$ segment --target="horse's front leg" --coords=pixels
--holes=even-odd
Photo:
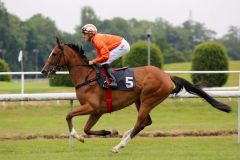
[[[72,111],[71,111],[67,114],[66,118],[68,125],[70,133],[70,138],[72,138],[73,137],[78,139],[79,141],[84,142],[84,137],[80,135],[78,135],[73,126],[72,122],[72,118],[76,116],[83,115],[85,115],[93,113],[94,109],[88,104],[84,104],[86,105],[82,105],[81,107],[77,108]]]
[[[88,120],[84,128],[85,133],[88,135],[96,135],[103,136],[110,135],[111,133],[110,131],[102,130],[96,131],[92,131],[91,129],[96,123],[102,115],[102,113],[98,113],[100,114],[92,114],[90,115]]]

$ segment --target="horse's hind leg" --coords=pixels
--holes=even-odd
[[[89,117],[89,118],[84,128],[84,132],[89,135],[98,135],[103,136],[110,135],[111,133],[110,131],[102,130],[96,131],[92,131],[91,129],[96,123],[102,115],[103,114],[91,114]]]
[[[126,144],[126,138],[130,136],[134,128],[131,129],[125,132],[124,133],[123,135],[120,143],[111,150],[116,153],[117,151],[118,153],[119,148],[121,148],[125,146]],[[146,126],[148,126],[152,124],[152,121],[150,115],[148,114],[144,122],[142,123],[140,128],[141,128],[142,131]],[[139,102],[141,101],[136,101],[135,104],[138,112],[139,112],[141,103]]]
[[[148,125],[150,125],[152,122],[151,118],[149,114],[152,109],[153,108],[160,103],[169,96],[168,92],[161,94],[162,93],[160,89],[156,94],[152,95],[147,96],[149,97],[144,97],[144,102],[140,103],[135,103],[140,105],[136,107],[140,109],[139,110],[137,120],[137,121],[133,129],[129,130],[126,134],[118,145],[112,148],[112,152],[116,153],[120,150],[118,149],[125,147],[129,141],[133,138]]]
[[[148,126],[152,124],[152,120],[149,114],[148,115],[146,119],[143,123],[142,125],[141,123],[141,127],[142,131],[146,126]],[[133,129],[133,128],[125,132],[124,133],[122,138],[121,141],[125,141],[123,140],[129,135],[130,135]],[[139,112],[140,106],[141,105],[140,101],[136,101],[135,104],[138,112]]]
[[[140,128],[141,130],[139,132],[145,128],[147,126],[151,125],[152,124],[152,120],[149,113],[148,115],[147,113],[147,116],[143,123],[142,123]],[[135,102],[136,107],[138,112],[139,112],[141,104],[140,101],[136,101],[138,102]],[[132,129],[125,132],[123,136],[123,138],[129,135],[131,132],[130,132],[133,128]]]
[[[148,108],[145,106],[141,105],[140,110],[139,108],[138,118],[136,123],[133,129],[131,129],[124,133],[123,137],[122,138],[120,143],[116,146],[112,148],[112,152],[116,153],[120,150],[118,149],[125,147],[130,140],[142,130],[147,126],[151,124],[152,123],[151,118],[149,114],[149,113],[151,109],[152,108]]]
[[[148,115],[146,119],[142,125],[143,129],[147,126],[151,125],[152,124],[152,120],[149,114]],[[140,100],[139,100],[135,102],[136,107],[138,112],[139,112],[141,104]]]

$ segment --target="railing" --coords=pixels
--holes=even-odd
[[[240,71],[165,71],[166,73],[173,74],[211,74],[222,73],[226,73],[230,74],[231,73],[235,74],[239,74],[238,83],[239,83],[238,86],[240,89]],[[0,72],[0,76],[3,75],[21,75],[21,94],[24,94],[24,84],[25,80],[24,79],[25,75],[41,75],[41,72]],[[69,72],[65,71],[60,71],[62,72],[57,72],[57,74],[69,74]]]

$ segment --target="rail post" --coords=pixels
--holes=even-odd
[[[238,144],[240,144],[240,97],[238,97]],[[240,89],[240,72],[239,74],[239,78],[238,76],[239,84],[239,91]]]

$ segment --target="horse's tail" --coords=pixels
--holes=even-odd
[[[185,88],[187,92],[197,95],[204,99],[209,103],[215,108],[219,109],[220,110],[228,113],[232,111],[231,107],[227,105],[216,100],[200,88],[195,85],[192,84],[186,80],[182,78],[176,76],[172,76],[171,78],[174,83],[176,87],[175,88],[172,92],[172,94],[176,94],[180,92],[183,88]]]

